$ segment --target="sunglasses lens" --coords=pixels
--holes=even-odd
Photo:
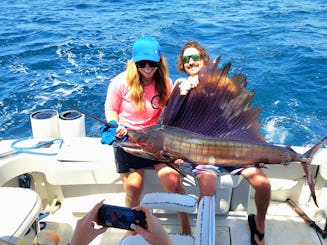
[[[185,63],[189,63],[191,58],[192,58],[193,61],[197,61],[201,60],[201,59],[200,55],[196,54],[192,55],[186,56],[183,57],[183,62]]]
[[[159,66],[159,62],[151,61],[144,60],[136,62],[137,69],[138,68],[144,68],[146,65],[147,64],[151,67],[153,67],[151,68],[157,67]]]
[[[146,65],[146,61],[143,60],[141,61],[136,62],[137,69],[138,68],[144,68]]]
[[[160,66],[159,65],[159,62],[152,61],[148,61],[149,66],[153,68],[156,67]]]
[[[201,59],[200,55],[192,55],[191,58],[195,61],[199,61]]]
[[[184,64],[185,63],[189,63],[190,59],[190,56],[184,56],[183,59]]]

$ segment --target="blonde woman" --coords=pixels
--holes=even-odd
[[[137,130],[156,124],[159,116],[163,108],[166,104],[172,89],[172,82],[168,75],[168,66],[165,58],[162,54],[158,41],[151,37],[141,37],[134,42],[133,49],[133,58],[128,62],[126,70],[111,80],[108,88],[105,109],[106,120],[110,121],[114,120],[119,124],[116,133],[116,137],[122,138],[126,135],[129,129]],[[165,191],[177,193],[184,193],[181,183],[179,173],[165,164],[163,164],[129,154],[119,147],[115,147],[115,156],[117,172],[121,174],[125,192],[126,192],[126,207],[133,207],[139,205],[143,188],[144,168],[150,166],[154,167]],[[188,215],[185,213],[179,213],[182,227],[181,233],[190,234],[191,230]]]

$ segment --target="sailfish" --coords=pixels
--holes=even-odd
[[[260,164],[281,164],[285,165],[295,162],[302,164],[314,203],[318,206],[315,193],[314,182],[310,168],[312,159],[317,150],[327,141],[327,135],[304,154],[298,153],[288,146],[281,146],[268,143],[260,133],[261,124],[258,119],[261,107],[251,107],[254,95],[254,90],[247,90],[247,77],[243,74],[228,75],[231,66],[230,62],[221,68],[218,68],[220,56],[212,61],[199,72],[199,84],[185,95],[180,95],[178,84],[174,86],[171,96],[156,125],[139,130],[128,130],[128,141],[118,141],[117,146],[121,147],[127,152],[145,158],[169,163],[179,159],[196,164],[207,164],[223,166],[236,166],[240,167],[253,166]]]

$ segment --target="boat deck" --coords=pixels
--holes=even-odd
[[[287,203],[272,202],[269,208],[266,222],[265,241],[265,245],[285,244],[285,240],[290,245],[327,245],[327,240],[322,238],[322,236],[304,222],[291,208]],[[59,245],[67,245],[71,238],[77,220],[85,214],[86,203],[95,203],[102,199],[98,195],[85,197],[85,203],[81,197],[66,198],[61,207],[55,214],[51,214],[41,221],[47,223],[46,229],[55,231],[60,235],[61,239]],[[216,245],[229,245],[250,244],[250,238],[249,227],[247,221],[247,212],[243,211],[234,211],[227,214],[229,215],[216,215]],[[105,233],[94,240],[91,244],[109,245],[118,245],[125,232],[124,230],[111,228]],[[168,232],[177,233],[180,229],[179,221],[176,214],[165,214],[159,213],[155,215],[161,220],[163,225]],[[190,214],[190,219],[192,222],[192,228],[195,228],[196,218],[196,214]],[[304,207],[300,207],[311,217],[313,217],[314,211]],[[320,222],[316,222],[323,230],[326,221],[320,218]],[[32,240],[32,234],[28,234],[25,238]]]

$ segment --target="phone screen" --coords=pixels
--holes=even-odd
[[[104,204],[105,205],[101,206],[98,212],[98,224],[101,225],[105,226],[118,228],[122,229],[131,230],[130,226],[132,223],[145,227],[146,223],[145,219],[145,215],[143,211],[137,211],[130,208],[123,207]]]

